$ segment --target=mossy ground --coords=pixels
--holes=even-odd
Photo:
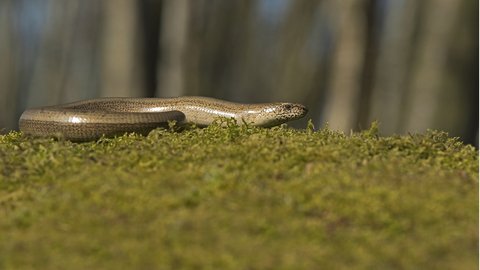
[[[230,121],[228,129],[214,125],[204,129],[191,128],[179,133],[166,130],[156,130],[146,137],[132,135],[86,143],[26,138],[15,132],[0,137],[0,269],[478,269],[478,206],[479,170],[478,151],[441,132],[429,131],[423,135],[380,137],[376,123],[368,130],[348,136],[328,129],[313,131],[311,124],[306,130],[293,130],[284,126],[270,129],[234,126]]]

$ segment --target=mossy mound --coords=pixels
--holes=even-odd
[[[133,134],[86,143],[26,138],[15,132],[0,137],[0,269],[478,269],[478,186],[479,166],[478,151],[441,132],[430,131],[422,135],[380,137],[377,122],[368,130],[348,136],[327,128],[315,132],[311,123],[306,130],[294,130],[284,126],[268,129],[245,126],[239,127],[229,120],[227,129],[214,125],[204,129],[192,128],[179,132],[157,130],[144,137]]]

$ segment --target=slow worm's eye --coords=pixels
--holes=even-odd
[[[289,110],[293,107],[289,104],[285,104],[284,107],[284,109]]]

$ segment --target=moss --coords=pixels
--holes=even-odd
[[[213,125],[205,129],[189,128],[181,132],[170,130],[155,130],[145,137],[133,134],[86,143],[26,138],[15,132],[0,137],[0,268],[5,269],[278,269],[435,269],[469,269],[478,267],[478,151],[443,132],[432,131],[406,136],[381,137],[378,123],[373,123],[370,129],[348,136],[325,127],[317,131],[310,122],[305,130],[290,129],[286,125],[269,129],[246,126],[238,127],[230,120],[222,119],[228,123],[228,128]]]

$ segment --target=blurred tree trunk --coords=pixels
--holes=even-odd
[[[258,55],[261,51],[256,42],[256,31],[255,26],[256,16],[255,1],[249,0],[241,0],[235,2],[230,18],[225,18],[228,22],[231,33],[225,32],[223,36],[228,38],[224,42],[230,48],[226,51],[225,60],[232,62],[230,63],[225,63],[229,71],[225,73],[221,86],[216,92],[223,91],[230,100],[242,102],[254,102],[260,100],[266,95],[265,90],[261,86],[264,78],[260,78],[259,71],[262,67],[263,63],[259,63],[260,58]]]
[[[48,19],[42,28],[43,32],[40,43],[38,54],[34,60],[32,80],[27,80],[29,82],[27,100],[25,108],[30,107],[50,105],[95,97],[98,89],[98,61],[95,53],[98,48],[98,25],[100,9],[97,1],[84,2],[76,0],[68,1],[51,0],[45,3]]]
[[[415,26],[418,21],[418,14],[417,10],[418,2],[415,0],[409,0],[405,1],[391,1],[386,9],[385,20],[379,46],[380,48],[378,56],[376,60],[377,64],[375,80],[373,85],[370,110],[368,117],[361,125],[366,125],[378,119],[381,123],[382,134],[388,136],[400,131],[399,126],[404,115],[403,107],[405,100],[405,95],[410,75],[411,62],[414,45],[413,41],[414,37]]]
[[[289,124],[290,126],[298,128],[306,126],[306,122],[313,117],[310,115],[317,115],[320,107],[318,101],[324,90],[324,81],[326,78],[325,69],[322,68],[323,60],[320,52],[320,38],[321,32],[326,26],[322,23],[328,21],[322,17],[325,16],[324,7],[325,0],[313,0],[311,1],[291,1],[286,13],[280,23],[278,38],[278,44],[274,53],[275,61],[271,61],[267,68],[272,70],[268,77],[270,84],[266,92],[269,97],[269,101],[290,101],[304,104],[310,108],[309,117]]]
[[[253,1],[220,1],[216,0],[204,1],[182,1],[164,1],[162,19],[157,95],[165,97],[169,96],[192,95],[203,95],[239,101],[244,100],[252,91],[251,86],[256,82],[252,77],[255,73],[256,66],[251,41],[252,30],[251,23],[252,19]]]
[[[314,59],[307,53],[307,43],[312,31],[312,27],[315,15],[321,0],[312,0],[308,1],[293,1],[281,28],[276,55],[276,60],[274,68],[275,73],[272,77],[273,86],[270,91],[272,96],[279,100],[289,100],[297,102],[306,102],[305,98],[312,90],[312,88],[317,88],[319,83],[316,77],[319,66],[318,59]]]
[[[187,79],[185,64],[188,59],[184,58],[187,52],[189,12],[191,0],[177,0],[173,1],[169,1],[163,1],[161,25],[160,48],[160,56],[158,72],[158,81],[157,96],[162,97],[172,97],[185,95],[186,89],[184,84]]]
[[[16,128],[18,116],[17,103],[18,71],[19,69],[15,62],[16,55],[15,45],[15,41],[12,24],[14,14],[12,14],[13,6],[13,1],[5,0],[0,3],[0,14],[4,14],[0,18],[0,60],[0,88],[0,134],[8,133],[12,129]]]
[[[102,0],[104,15],[102,29],[101,69],[100,96],[123,96],[140,97],[145,96],[145,82],[143,65],[140,48],[142,48],[142,34],[138,17],[140,5],[136,1],[128,0]]]
[[[436,117],[432,123],[436,129],[449,131],[450,136],[460,137],[461,140],[478,146],[479,110],[479,44],[478,27],[479,15],[478,11],[479,7],[479,1],[459,1],[459,6],[455,9],[456,13],[452,15],[455,20],[449,32],[446,43],[447,51],[444,69],[445,75],[441,77],[441,93],[439,99],[438,110],[434,112]]]
[[[191,1],[189,7],[190,7],[189,12],[188,29],[187,36],[188,34],[188,39],[186,55],[185,72],[187,77],[184,83],[185,91],[186,95],[202,95],[201,74],[201,50],[204,39],[203,40],[203,35],[205,16],[204,12],[206,4],[204,0],[198,0],[196,1]]]
[[[365,14],[367,23],[366,28],[366,42],[364,66],[363,68],[360,93],[358,112],[353,128],[355,130],[364,129],[369,127],[371,123],[368,119],[371,107],[372,91],[375,75],[376,60],[378,53],[378,43],[377,41],[379,33],[379,18],[380,16],[377,11],[378,7],[378,0],[365,0]],[[358,129],[355,125],[359,125]]]
[[[338,10],[337,31],[337,36],[334,42],[336,44],[333,59],[333,64],[331,74],[331,80],[327,96],[328,101],[325,106],[323,115],[325,122],[329,122],[332,129],[343,131],[351,130],[356,124],[359,105],[358,102],[360,97],[362,76],[365,58],[366,42],[366,26],[367,24],[364,9],[364,0],[342,0],[336,2]]]
[[[33,76],[28,89],[28,96],[27,107],[33,107],[57,104],[65,101],[63,93],[67,87],[75,88],[71,91],[80,92],[82,89],[77,88],[78,85],[72,82],[68,77],[73,65],[72,60],[76,22],[78,18],[78,9],[80,1],[76,0],[68,1],[64,1],[50,0],[48,4],[49,17],[43,29],[43,34],[41,38],[39,53],[34,65]]]
[[[201,94],[236,101],[245,101],[257,93],[252,87],[258,79],[255,72],[257,66],[251,67],[255,64],[255,50],[252,43],[252,36],[254,32],[252,24],[254,1],[246,0],[225,1],[221,0],[211,0],[203,2],[205,7],[202,15],[195,13],[198,21],[191,23],[195,25],[196,41],[189,51],[200,53],[195,57],[199,59],[197,64],[199,73],[197,80]]]
[[[445,91],[449,91],[443,86],[445,76],[448,76],[446,64],[448,48],[448,42],[452,35],[456,19],[459,14],[458,11],[461,1],[423,1],[423,10],[429,10],[423,13],[420,29],[421,35],[419,35],[412,68],[412,79],[409,91],[405,115],[405,122],[401,129],[413,132],[424,132],[426,128],[434,128],[435,114],[441,110],[448,109],[439,107],[440,98]],[[455,119],[444,119],[441,121],[455,121]],[[453,114],[453,110],[447,110]],[[452,105],[456,101],[452,100]]]
[[[154,97],[157,89],[157,69],[159,58],[159,44],[160,28],[162,5],[162,0],[140,0],[140,8],[141,28],[143,31],[143,38],[144,42],[142,47],[144,66],[145,89],[146,97]]]
[[[460,116],[460,118],[465,118],[466,122],[460,136],[468,143],[475,145],[479,150],[479,58],[479,26],[477,22],[479,21],[479,1],[463,1],[460,13],[465,15],[464,19],[459,20],[455,28],[464,30],[455,33],[454,37],[450,41],[452,45],[452,52],[450,56],[450,61],[455,63],[449,66],[459,75],[459,80],[461,83],[461,89],[466,89],[464,98],[466,106],[461,106],[465,114]]]

